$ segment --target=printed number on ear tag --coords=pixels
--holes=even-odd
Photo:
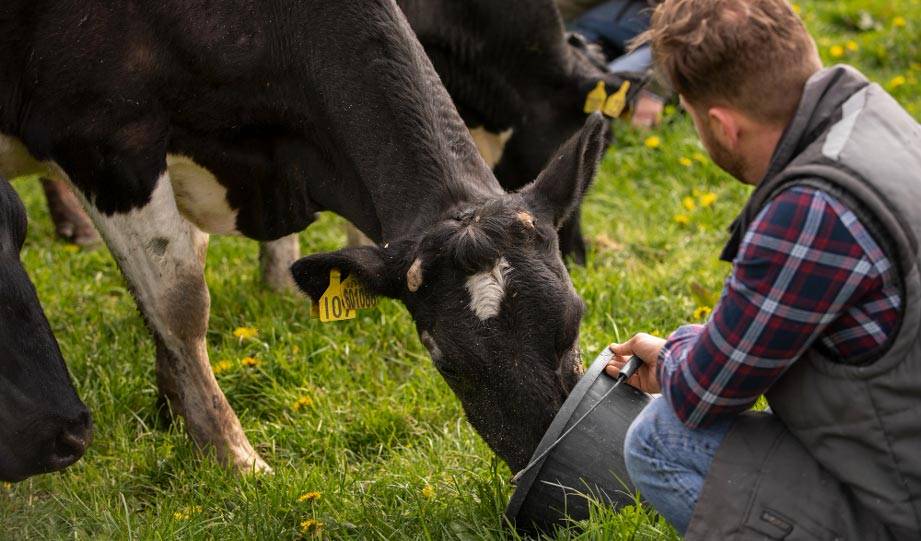
[[[358,310],[374,307],[376,300],[359,281],[354,278],[354,274],[349,276],[346,280],[341,281],[341,272],[337,269],[331,269],[329,286],[318,302],[312,306],[311,317],[318,317],[324,323],[354,319],[357,315]]]
[[[583,111],[587,114],[590,114],[601,110],[605,104],[607,98],[607,94],[604,81],[598,81],[596,86],[587,96]]]
[[[626,106],[627,96],[631,84],[630,81],[624,81],[618,91],[607,98],[603,110],[602,109],[603,114],[611,118],[616,118],[620,116]]]

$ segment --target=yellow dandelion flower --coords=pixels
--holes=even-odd
[[[800,5],[795,3],[791,5],[792,11],[797,15],[801,15],[802,10]]]
[[[324,525],[323,523],[315,519],[311,518],[303,521],[300,524],[300,530],[302,534],[315,536],[315,537],[320,535],[323,529]]]
[[[173,519],[181,521],[188,520],[189,516],[188,514],[181,511],[177,511],[173,513]]]
[[[427,499],[431,499],[435,497],[435,490],[430,484],[426,484],[421,491],[422,496]]]
[[[897,28],[901,28],[905,27],[907,23],[906,19],[902,16],[896,16],[893,20],[892,22],[893,26]]]
[[[699,200],[701,207],[707,207],[712,206],[716,201],[718,197],[716,193],[711,192],[700,195]]]
[[[221,360],[212,366],[212,370],[215,375],[223,373],[231,369],[233,364],[228,360]]]
[[[312,398],[307,396],[303,396],[293,403],[291,407],[292,411],[299,411],[300,409],[312,406],[314,402]]]
[[[852,40],[851,40],[846,43],[846,47],[848,51],[855,52],[859,50],[859,45],[856,41]]]
[[[298,497],[297,501],[302,503],[307,502],[312,502],[321,499],[321,493],[316,491],[312,491],[303,494]]]
[[[79,246],[75,244],[66,244],[63,248],[63,249],[66,253],[73,254],[77,253],[81,250],[80,246]]]
[[[829,49],[829,53],[832,58],[839,58],[843,57],[845,53],[845,48],[840,45],[834,45]]]
[[[712,312],[712,308],[704,306],[701,306],[694,310],[693,314],[693,318],[700,321],[706,319]]]
[[[660,137],[653,135],[645,139],[644,144],[647,148],[652,149],[657,149],[661,145],[661,141]]]
[[[239,339],[250,339],[255,338],[258,334],[258,329],[251,327],[238,327],[233,331],[233,335]]]
[[[689,211],[693,211],[696,207],[695,201],[693,197],[687,196],[682,199],[682,204],[685,209]]]
[[[247,356],[249,357],[245,357],[241,360],[241,364],[248,367],[255,367],[262,363],[257,359]]]
[[[693,159],[698,162],[703,164],[707,163],[708,159],[707,156],[702,153],[698,152],[696,152],[692,155],[692,159]]]
[[[888,86],[889,90],[893,90],[901,86],[905,85],[907,81],[906,77],[902,75],[899,75],[894,77],[889,81]]]
[[[686,157],[682,157],[678,160],[680,164],[686,167],[690,167],[693,165],[693,161],[690,159]]]
[[[674,216],[674,221],[680,225],[688,225],[690,222],[690,217],[687,215],[683,214],[679,214]]]

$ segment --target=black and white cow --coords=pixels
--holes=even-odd
[[[18,481],[30,476],[64,469],[81,458],[91,438],[92,424],[88,410],[78,397],[66,368],[60,351],[33,287],[21,263],[19,254],[25,239],[27,223],[25,211],[19,198],[7,181],[0,177],[0,481]]]
[[[250,444],[211,372],[205,339],[210,300],[202,269],[209,233],[241,235],[267,241],[307,228],[318,210],[331,210],[347,218],[379,245],[307,257],[293,268],[296,282],[316,300],[333,267],[356,275],[372,292],[404,302],[437,366],[460,399],[473,426],[513,468],[522,467],[581,371],[576,341],[583,307],[560,259],[556,229],[569,217],[592,179],[605,144],[606,122],[597,114],[552,160],[536,181],[517,193],[507,194],[477,152],[467,130],[411,28],[393,0],[354,0],[347,2],[259,0],[174,0],[146,3],[112,3],[99,0],[5,0],[0,11],[0,131],[16,138],[40,161],[60,167],[86,200],[92,217],[123,272],[155,337],[158,387],[183,417],[195,442],[213,448],[220,459],[241,469],[268,469]]]
[[[470,0],[460,3],[449,0],[397,0],[400,6],[433,63],[484,158],[506,190],[519,189],[534,179],[557,149],[582,126],[585,119],[584,106],[588,94],[602,80],[609,92],[615,92],[629,75],[632,85],[628,97],[632,98],[640,88],[638,75],[606,73],[602,68],[604,58],[595,58],[582,41],[567,38],[559,11],[553,0],[520,0],[511,3],[492,0]],[[82,216],[82,212],[51,171],[41,171],[51,213],[62,236],[80,244],[92,244],[97,238]],[[273,288],[282,289],[289,284],[288,267],[299,256],[298,240],[293,236],[262,246],[260,252],[263,279]],[[560,231],[561,251],[578,263],[584,263],[586,249],[580,226],[580,214],[577,209]],[[0,154],[5,143],[0,139]]]

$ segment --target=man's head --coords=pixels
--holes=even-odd
[[[678,93],[692,118],[704,144],[717,164],[738,179],[753,184],[761,180],[780,135],[795,113],[806,82],[821,66],[815,43],[786,0],[665,0],[654,12],[649,30],[637,40],[651,43],[657,67]]]

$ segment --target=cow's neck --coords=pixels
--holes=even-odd
[[[353,222],[375,241],[384,242],[412,234],[439,220],[447,209],[459,203],[502,194],[502,189],[478,153],[448,94],[402,15],[393,10],[394,21],[363,22],[360,31],[365,39],[345,40],[337,53],[346,56],[355,69],[323,71],[325,65],[336,67],[337,61],[319,65],[313,77],[318,87],[313,97],[323,103],[318,109],[330,117],[315,119],[323,135],[336,148],[329,148],[337,179],[342,183],[335,189],[341,194],[324,205]]]

